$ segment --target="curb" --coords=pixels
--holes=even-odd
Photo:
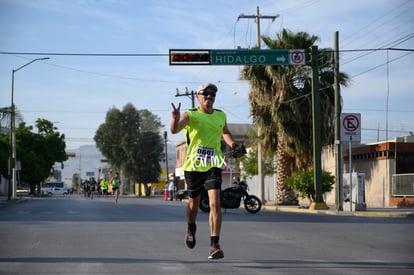
[[[269,205],[268,206],[264,205],[263,210],[271,211],[288,212],[292,213],[315,214],[335,215],[340,216],[347,216],[368,217],[372,217],[395,218],[414,218],[414,212],[406,211],[407,212],[400,211],[396,212],[380,211],[357,211],[353,212],[347,211],[325,210],[317,210],[305,209],[289,207],[284,207]]]

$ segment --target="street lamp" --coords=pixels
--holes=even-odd
[[[16,138],[15,117],[14,92],[14,74],[21,69],[36,61],[45,60],[51,59],[49,57],[45,57],[43,58],[37,58],[27,63],[16,69],[12,69],[12,77],[11,98],[11,124],[10,122],[11,129],[12,157],[11,164],[10,164],[12,168],[12,197],[15,198],[16,194]],[[9,193],[10,195],[10,190]]]

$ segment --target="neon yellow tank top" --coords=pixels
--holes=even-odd
[[[213,114],[208,114],[204,113],[197,108],[195,108],[187,111],[189,118],[189,122],[184,129],[185,130],[187,145],[187,154],[182,169],[185,171],[193,171],[204,172],[209,170],[210,168],[215,167],[222,168],[225,163],[224,157],[221,150],[221,142],[222,132],[226,122],[226,114],[220,110],[214,109]]]

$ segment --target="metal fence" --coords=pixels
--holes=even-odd
[[[414,174],[396,174],[392,175],[392,187],[391,185],[392,191],[392,196],[414,196]]]

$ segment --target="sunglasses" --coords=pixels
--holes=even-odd
[[[202,91],[198,93],[198,94],[206,97],[210,95],[212,97],[216,97],[216,92],[206,91]]]

